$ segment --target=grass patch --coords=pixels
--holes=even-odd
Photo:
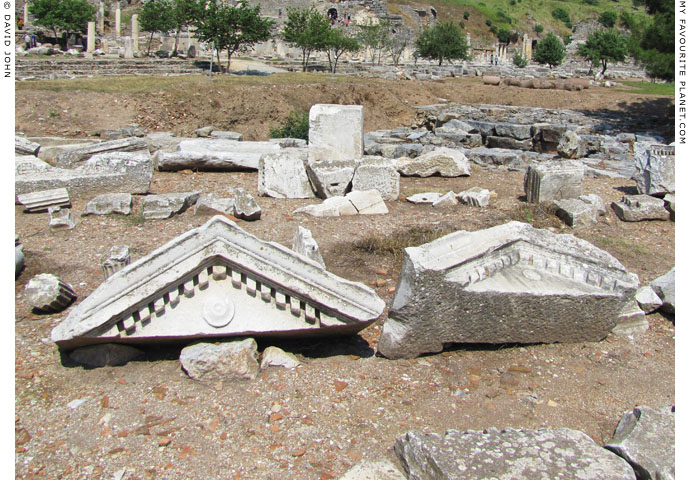
[[[613,255],[615,258],[626,258],[630,257],[639,258],[645,258],[650,256],[654,253],[647,248],[640,241],[632,240],[622,237],[612,237],[598,236],[592,239],[592,243]]]
[[[628,87],[634,88],[636,93],[651,95],[675,96],[675,83],[654,83],[642,81],[622,81],[621,83]],[[620,90],[621,91],[630,92],[630,89]]]
[[[537,204],[531,203],[521,203],[511,210],[507,212],[508,219],[525,223],[528,223],[537,228],[545,228],[550,227],[555,228],[559,228],[563,225],[561,221],[556,215],[556,206],[550,202],[542,202]]]
[[[457,230],[457,229],[449,225],[439,225],[435,226],[416,226],[401,230],[397,230],[390,234],[371,234],[361,239],[352,242],[349,246],[352,250],[373,254],[379,256],[390,257],[397,261],[403,258],[405,248],[417,246],[425,244],[444,236]]]

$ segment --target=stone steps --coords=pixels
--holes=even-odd
[[[203,62],[193,61],[158,59],[134,59],[130,60],[118,59],[76,59],[54,60],[17,57],[16,80],[55,78],[65,78],[95,75],[173,75],[196,74],[203,73],[206,69]]]

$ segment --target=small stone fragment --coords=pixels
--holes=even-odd
[[[245,221],[250,221],[259,220],[261,216],[261,209],[254,197],[242,189],[238,188],[239,189],[233,189],[234,197],[234,216]]]
[[[414,204],[432,204],[436,201],[440,199],[442,195],[440,193],[432,192],[427,193],[422,193],[416,194],[406,197],[406,200]]]
[[[54,275],[45,273],[37,275],[30,280],[25,287],[25,293],[27,301],[31,307],[39,311],[47,313],[56,313],[61,311],[68,307],[77,297],[72,288],[69,284],[63,282]]]
[[[250,337],[240,341],[225,342],[220,344],[198,343],[184,348],[180,355],[180,362],[183,368],[192,379],[203,382],[212,383],[218,381],[248,380],[257,378],[259,371],[259,365],[256,359],[258,355],[256,341]]]
[[[260,368],[265,369],[271,366],[278,366],[290,369],[293,369],[302,364],[293,354],[284,351],[278,347],[270,346],[263,351]]]
[[[153,219],[164,219],[169,218],[176,214],[182,213],[197,201],[200,195],[200,192],[186,192],[182,193],[171,193],[154,195],[150,195],[144,198],[143,205],[143,209],[142,213],[144,218],[148,220]]]
[[[461,203],[482,208],[489,205],[490,197],[490,193],[488,189],[483,189],[480,187],[473,187],[456,195]]]
[[[90,215],[106,215],[115,213],[119,214],[128,215],[131,213],[132,203],[132,195],[128,193],[117,193],[113,194],[105,194],[97,196],[86,205],[85,210],[82,214],[83,216]]]
[[[310,230],[299,226],[298,230],[293,238],[292,250],[301,255],[305,256],[310,259],[321,265],[325,268],[325,265],[317,243],[313,237]]]
[[[131,260],[129,248],[128,246],[113,246],[108,253],[103,259],[101,264],[105,279],[108,278],[121,269],[130,264]]]
[[[635,300],[632,300],[624,306],[619,315],[616,326],[613,328],[612,333],[616,335],[625,335],[627,336],[646,332],[649,328],[649,324],[646,318],[644,311],[639,308]]]
[[[649,220],[669,220],[670,216],[668,211],[665,207],[664,200],[647,195],[626,195],[618,202],[613,202],[611,206],[618,217],[623,221],[634,222]]]
[[[663,302],[663,304],[660,309],[667,313],[675,314],[675,266],[670,271],[651,282],[650,286]]]
[[[376,214],[387,214],[389,211],[385,204],[381,195],[378,190],[370,190],[366,191],[352,191],[344,197],[351,202],[359,214],[367,215]]]
[[[217,198],[212,195],[201,195],[195,204],[193,214],[199,215],[233,214],[235,202],[233,198]]]
[[[71,213],[71,209],[53,206],[48,208],[48,212],[50,217],[50,221],[49,226],[53,229],[57,230],[62,229],[73,229],[76,225],[75,221]]]
[[[457,194],[452,191],[450,191],[432,203],[432,207],[449,207],[454,206],[458,204]]]
[[[648,314],[653,312],[662,306],[664,302],[659,297],[651,286],[643,286],[635,293],[635,298],[641,310]]]

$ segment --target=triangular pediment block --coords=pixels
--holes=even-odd
[[[383,311],[385,304],[369,287],[337,277],[314,262],[279,244],[260,240],[224,217],[215,216],[204,225],[176,238],[110,277],[74,309],[64,321],[53,330],[51,338],[63,348],[110,341],[144,343],[214,337],[239,336],[297,336],[356,332],[376,320]]]

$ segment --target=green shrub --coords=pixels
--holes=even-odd
[[[568,12],[564,9],[560,7],[558,7],[552,11],[552,15],[555,19],[563,21],[564,23],[568,23],[571,22]]]
[[[518,52],[516,51],[514,55],[512,60],[514,65],[519,68],[523,68],[527,66],[528,62],[529,61]]]
[[[298,138],[308,141],[309,135],[309,113],[305,111],[292,111],[281,128],[270,128],[270,138]]]
[[[504,28],[500,28],[497,34],[498,40],[502,43],[508,43],[510,42],[511,32],[508,30]]]
[[[598,6],[600,4],[599,0],[583,0],[584,3],[588,5],[594,6]]]
[[[632,30],[635,26],[635,20],[633,16],[628,10],[621,12],[620,16],[619,17],[620,24],[624,27],[629,30]]]
[[[616,22],[618,17],[616,12],[612,11],[606,11],[600,14],[599,23],[608,28],[613,28]]]
[[[534,26],[534,31],[539,34],[543,32],[544,31],[544,27],[540,24],[538,24]]]
[[[512,24],[513,19],[504,12],[499,10],[497,13],[497,16],[502,20],[509,24]]]
[[[459,24],[459,25],[461,29],[465,29],[465,23],[464,21],[460,21]]]
[[[492,21],[490,19],[486,19],[485,24],[489,27],[493,26],[492,25]]]
[[[470,16],[470,12],[468,11],[464,11],[463,16],[463,17],[465,20],[469,20]]]
[[[496,25],[492,25],[490,29],[490,32],[495,35],[497,36],[498,34],[498,29]]]

